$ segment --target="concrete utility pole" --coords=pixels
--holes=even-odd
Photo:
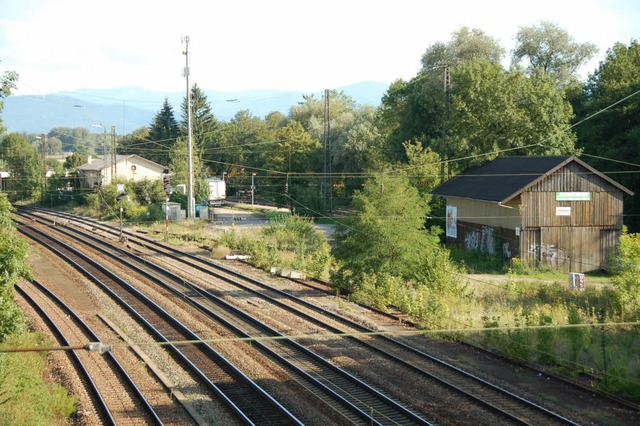
[[[47,189],[47,176],[46,153],[46,134],[42,134],[39,138],[41,142],[42,158],[44,177],[42,191],[42,199],[44,202],[45,198],[45,194]]]
[[[117,173],[116,162],[117,155],[116,150],[116,130],[114,125],[112,125],[111,128],[111,134],[112,142],[111,149],[112,147],[111,158],[111,171],[112,181],[116,180]]]
[[[189,57],[189,36],[183,36],[182,41],[185,45],[185,49],[183,52],[186,58],[186,65],[184,69],[183,74],[186,79],[187,101],[187,116],[188,138],[187,168],[188,178],[188,205],[187,218],[194,219],[195,217],[194,189],[193,180],[193,162],[192,158],[193,154],[192,127],[192,106],[190,82]]]

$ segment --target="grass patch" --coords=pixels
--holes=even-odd
[[[0,394],[2,398],[0,405],[0,423],[10,425],[28,425],[63,424],[76,410],[77,397],[69,395],[67,391],[59,385],[49,385],[43,379],[46,366],[46,356],[44,352],[30,352],[28,353],[0,353]],[[10,336],[0,346],[5,347],[19,347],[50,346],[39,333],[28,333],[21,336]]]
[[[507,272],[509,264],[507,260],[476,251],[465,250],[458,247],[453,246],[449,247],[450,255],[452,260],[460,265],[467,273],[476,274],[503,274]]]

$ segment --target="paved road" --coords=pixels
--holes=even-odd
[[[258,210],[248,210],[239,208],[235,208],[232,206],[227,206],[223,207],[217,207],[213,208],[215,219],[212,226],[233,227],[260,226],[270,223],[269,222],[263,210],[274,209],[266,206],[260,206]],[[333,225],[321,224],[317,224],[315,228],[329,238],[330,238],[333,233],[335,228]]]

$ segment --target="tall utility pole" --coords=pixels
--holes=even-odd
[[[192,129],[192,106],[190,81],[189,58],[189,54],[188,50],[189,46],[189,36],[183,36],[182,41],[185,45],[185,49],[183,52],[186,58],[186,65],[183,74],[186,79],[187,101],[187,116],[188,138],[187,168],[188,178],[188,207],[187,218],[194,219],[195,217],[194,189],[193,180],[193,162],[192,158],[193,152]]]
[[[45,162],[46,158],[46,134],[41,134],[40,138],[41,142],[41,148],[42,154],[43,164],[45,164],[45,172],[46,170],[46,166]]]
[[[111,137],[112,141],[111,148],[112,152],[111,153],[111,171],[112,181],[115,181],[117,172],[116,163],[117,156],[116,153],[116,132],[115,127],[113,124],[111,127]]]
[[[41,142],[42,158],[43,170],[44,174],[43,179],[43,185],[42,200],[44,201],[47,183],[47,176],[46,153],[46,134],[42,133],[40,137]]]
[[[330,134],[330,98],[329,94],[330,92],[327,88],[325,91],[324,120],[324,168],[323,183],[324,195],[323,199],[324,209],[327,213],[332,213],[332,165],[331,156],[332,152]]]

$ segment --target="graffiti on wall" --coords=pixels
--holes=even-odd
[[[484,226],[482,228],[482,237],[481,246],[480,250],[484,253],[487,253],[491,255],[495,255],[495,245],[494,230],[492,227]]]
[[[513,257],[511,248],[508,242],[504,242],[502,245],[502,253],[507,259],[511,259]]]
[[[479,250],[480,234],[477,230],[472,230],[465,233],[464,242],[464,247],[468,250]]]
[[[560,248],[553,244],[543,244],[531,243],[529,249],[529,253],[534,255],[536,259],[540,259],[540,262],[543,263],[555,265],[560,265],[564,263],[566,259],[566,255],[564,249]]]
[[[464,236],[464,245],[465,249],[470,250],[478,251],[492,255],[495,255],[496,249],[495,231],[494,228],[487,226],[483,226],[481,230],[468,230]]]

